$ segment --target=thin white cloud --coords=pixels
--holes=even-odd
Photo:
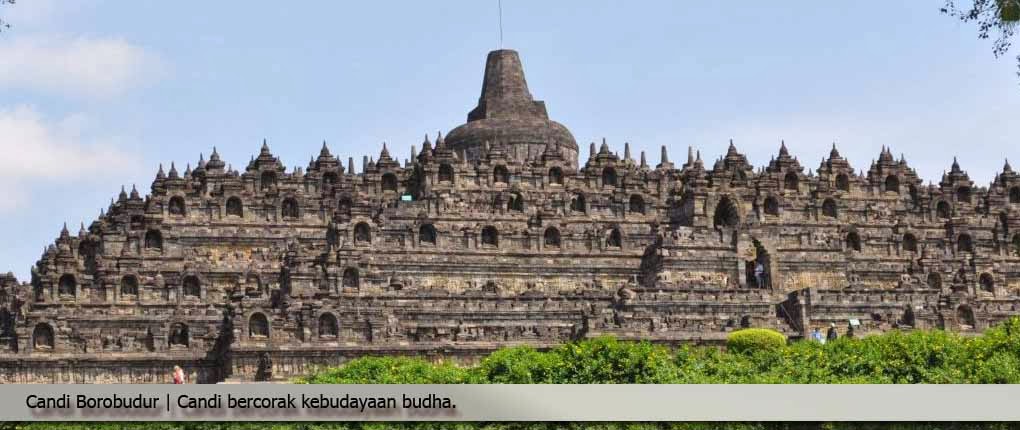
[[[71,115],[58,121],[49,121],[29,106],[22,106],[0,111],[0,153],[5,154],[0,159],[0,192],[8,198],[0,199],[0,213],[24,207],[32,196],[26,190],[28,186],[40,183],[65,183],[69,181],[80,184],[106,178],[112,174],[124,174],[123,166],[139,166],[141,159],[138,155],[122,148],[117,138],[112,136],[96,137],[88,133],[89,118],[80,114]]]
[[[119,38],[70,37],[50,35],[12,35],[10,40],[0,40],[0,88],[36,90],[64,95],[91,97],[105,97],[114,96],[159,78],[166,72],[166,66],[158,56]]]

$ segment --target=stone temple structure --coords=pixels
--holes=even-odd
[[[169,382],[172,366],[181,365],[198,382],[284,378],[362,355],[397,354],[468,360],[503,346],[524,344],[541,348],[580,338],[607,335],[665,343],[716,342],[741,327],[769,327],[796,337],[833,323],[843,332],[853,320],[857,336],[893,329],[934,328],[974,333],[1020,312],[1020,175],[1007,164],[988,187],[977,187],[955,161],[937,184],[925,184],[905,161],[883,148],[866,172],[856,170],[834,148],[815,170],[801,164],[783,145],[768,166],[755,169],[731,142],[726,156],[707,164],[690,149],[682,165],[671,162],[664,146],[655,166],[623,145],[622,155],[605,144],[592,144],[584,161],[568,128],[549,119],[544,103],[532,99],[516,51],[502,50],[489,53],[480,98],[465,122],[444,136],[429,137],[400,164],[384,144],[377,158],[365,158],[356,174],[353,159],[339,160],[324,146],[305,168],[288,171],[266,144],[241,172],[228,168],[215,150],[192,169],[159,168],[148,195],[124,190],[92,224],[73,234],[65,227],[36,264],[28,283],[0,275],[0,382]]]

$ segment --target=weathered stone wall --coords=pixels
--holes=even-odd
[[[175,365],[182,366],[190,383],[213,383],[224,379],[224,373],[220,363],[214,361],[160,358],[155,356],[136,357],[107,356],[87,358],[81,357],[58,359],[51,357],[20,357],[16,360],[4,360],[0,365],[0,383],[37,384],[67,384],[71,383],[92,384],[154,383],[167,384],[174,382],[172,376]]]

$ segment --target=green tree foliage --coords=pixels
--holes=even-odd
[[[959,0],[946,0],[945,6],[941,9],[942,13],[955,17],[964,22],[975,22],[978,27],[978,37],[982,39],[990,39],[994,34],[993,53],[997,58],[1004,55],[1009,51],[1017,25],[1020,21],[1020,0],[963,0],[964,6],[958,6]],[[1018,64],[1020,66],[1020,56],[1017,56]]]
[[[560,355],[540,352],[530,347],[513,347],[499,350],[491,354],[481,361],[477,368],[477,374],[481,379],[490,383],[523,384],[552,384],[560,379],[563,366]]]
[[[299,383],[320,384],[451,384],[476,383],[484,382],[475,379],[474,374],[471,370],[448,363],[434,364],[421,359],[402,357],[366,357],[352,361],[347,365],[315,373],[309,376],[295,381]]]
[[[635,343],[620,342],[613,338],[604,337],[591,340],[567,344],[549,352],[557,356],[563,370],[557,374],[558,378],[554,383],[583,384],[609,383],[616,384],[670,383],[676,380],[676,369],[672,362],[672,355],[668,349],[645,342]]]

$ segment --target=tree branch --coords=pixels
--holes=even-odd
[[[3,31],[10,28],[10,24],[8,22],[4,21],[2,17],[0,17],[0,32],[4,32]],[[0,7],[4,6],[5,5],[11,5],[15,4],[16,0],[0,0]]]

